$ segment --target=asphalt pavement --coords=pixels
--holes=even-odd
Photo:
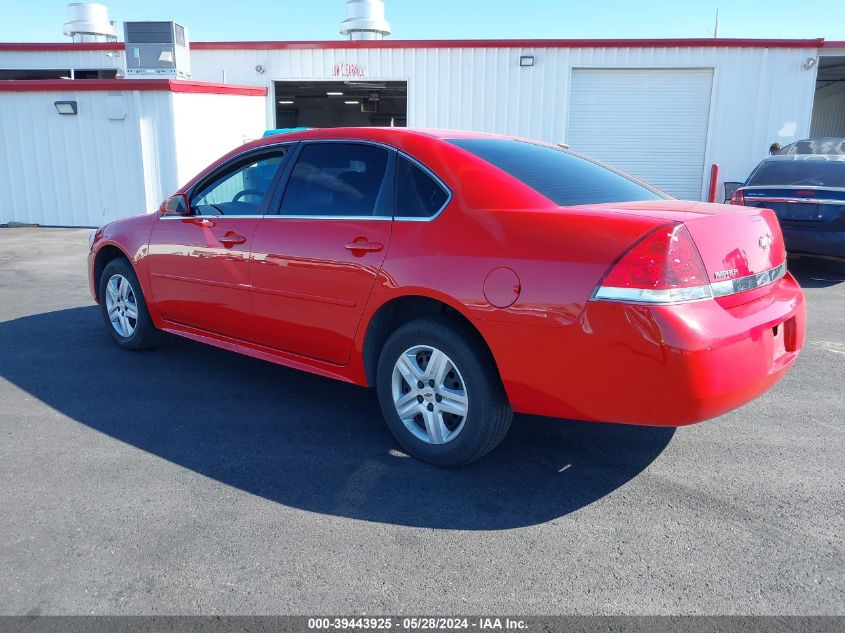
[[[718,419],[676,430],[517,417],[505,442],[482,461],[458,470],[437,469],[404,456],[382,421],[374,392],[172,337],[157,351],[124,353],[111,342],[88,292],[85,268],[88,230],[0,227],[0,614],[480,614],[845,614],[845,478],[843,474],[845,408],[845,267],[810,261],[790,262],[808,295],[808,344],[790,374],[767,395]],[[561,364],[561,378],[578,369]]]

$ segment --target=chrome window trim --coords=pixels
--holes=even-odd
[[[401,216],[396,215],[396,208],[392,217],[380,216],[347,216],[285,215],[281,213],[269,214],[264,217],[281,217],[304,219],[389,219],[396,221],[419,222],[430,222],[437,218],[453,200],[453,193],[450,187],[432,170],[416,158],[397,148],[382,142],[363,139],[342,139],[333,138],[329,139],[311,139],[299,141],[302,145],[327,142],[334,143],[357,143],[375,145],[395,152],[400,157],[407,159],[428,175],[447,192],[447,199],[434,215],[423,217]]]
[[[392,221],[393,217],[387,216],[359,215],[294,215],[268,214],[260,217],[267,219],[283,219],[306,220],[314,219],[325,220],[364,220],[387,221]]]
[[[394,207],[394,216],[353,215],[285,215],[281,213],[272,213],[253,215],[209,216],[161,214],[158,219],[163,220],[169,220],[201,217],[210,219],[219,218],[231,219],[235,218],[252,219],[258,218],[279,219],[358,220],[372,220],[383,221],[387,220],[409,222],[429,222],[438,218],[454,198],[453,190],[432,170],[423,163],[411,155],[395,147],[382,142],[365,139],[350,139],[332,138],[328,139],[314,139],[292,140],[270,143],[241,152],[231,157],[217,167],[215,171],[224,169],[232,163],[246,157],[251,153],[258,153],[262,151],[278,147],[322,143],[355,143],[373,145],[395,152],[399,156],[408,160],[414,164],[430,177],[447,192],[447,198],[434,215],[424,217],[398,216]],[[191,187],[186,193],[189,197],[202,180]]]
[[[346,139],[336,138],[328,138],[324,139],[304,139],[298,142],[304,145],[306,144],[323,143],[342,143],[365,144],[378,146],[390,151],[397,151],[395,147],[379,141],[375,141],[367,139],[358,139],[350,138]]]
[[[361,215],[315,215],[301,214],[291,215],[282,213],[281,210],[285,192],[290,178],[288,177],[278,203],[278,209],[273,213],[269,213],[263,216],[264,218],[275,219],[294,219],[305,220],[309,219],[322,220],[327,220],[331,219],[340,220],[373,220],[382,221],[395,219],[391,216]],[[341,139],[334,138],[330,139],[308,139],[297,141],[300,145],[304,145],[322,143],[331,143],[364,144],[376,146],[384,149],[390,152],[399,152],[396,148],[390,145],[378,141],[374,141],[366,139]],[[294,155],[294,158],[298,160],[301,151]]]
[[[453,199],[453,193],[451,189],[436,173],[414,157],[400,150],[396,150],[399,156],[408,160],[419,168],[430,177],[441,187],[447,192],[447,198],[443,205],[431,216],[422,217],[404,216],[396,215],[396,210],[394,207],[394,220],[408,222],[430,222],[437,218],[445,209]]]
[[[198,218],[211,220],[216,219],[260,219],[268,216],[258,214],[244,215],[207,215],[179,214],[168,214],[159,216],[159,220],[177,220],[196,219]]]
[[[814,190],[823,190],[840,191],[845,192],[845,187],[838,187],[819,185],[794,185],[783,184],[779,185],[749,185],[740,187],[745,190],[760,190],[783,189]]]
[[[745,196],[745,201],[780,203],[818,204],[845,205],[845,199],[801,198],[779,197],[769,197]]]
[[[596,301],[606,301],[628,303],[642,305],[674,305],[724,297],[764,287],[778,281],[787,274],[787,265],[785,261],[779,266],[757,273],[738,278],[730,279],[699,286],[676,289],[680,291],[699,291],[686,294],[700,294],[695,298],[671,300],[672,289],[651,290],[598,285],[590,299]]]
[[[216,167],[208,176],[215,174],[220,171],[224,171],[227,167],[252,153],[260,153],[263,151],[285,146],[294,146],[300,141],[292,140],[269,143],[245,150],[231,157]],[[185,214],[171,215],[167,213],[160,213],[158,220],[180,219],[191,218],[239,218],[250,219],[266,217],[266,214],[204,216],[204,215]],[[193,195],[198,185],[207,180],[207,177],[203,177],[191,186],[185,193],[189,200]]]
[[[239,153],[231,157],[216,167],[214,173],[224,170],[233,163],[245,158],[252,153],[258,153],[280,147],[296,145],[297,141],[287,141],[283,142],[278,142],[270,143],[249,149]],[[197,186],[208,178],[204,177],[191,186],[185,193],[190,198]],[[212,174],[208,174],[210,177]]]

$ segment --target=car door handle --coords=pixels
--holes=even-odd
[[[373,252],[379,251],[383,249],[383,244],[379,242],[374,242],[363,240],[359,241],[354,241],[346,244],[345,248],[350,251]]]
[[[228,233],[220,237],[219,240],[221,242],[225,245],[229,245],[242,244],[246,242],[246,237],[239,235]]]

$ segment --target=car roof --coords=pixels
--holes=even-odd
[[[335,127],[331,128],[310,128],[287,131],[276,134],[271,133],[264,138],[278,141],[280,137],[286,137],[295,140],[312,140],[331,138],[366,139],[388,141],[392,138],[400,138],[404,136],[422,136],[443,139],[472,138],[485,138],[512,139],[516,137],[489,133],[460,130],[454,130],[430,128],[384,127]]]
[[[815,138],[803,139],[792,143],[784,147],[774,155],[845,155],[845,137],[817,137]]]
[[[762,161],[763,163],[774,162],[802,162],[806,161],[825,162],[845,162],[845,154],[789,154],[785,155],[781,154],[775,154],[768,157]]]

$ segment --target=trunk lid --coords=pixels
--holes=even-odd
[[[736,279],[765,272],[778,267],[785,262],[786,254],[783,237],[774,211],[762,208],[673,200],[594,205],[596,211],[640,215],[672,222],[682,222],[687,228],[701,256],[711,283]]]

